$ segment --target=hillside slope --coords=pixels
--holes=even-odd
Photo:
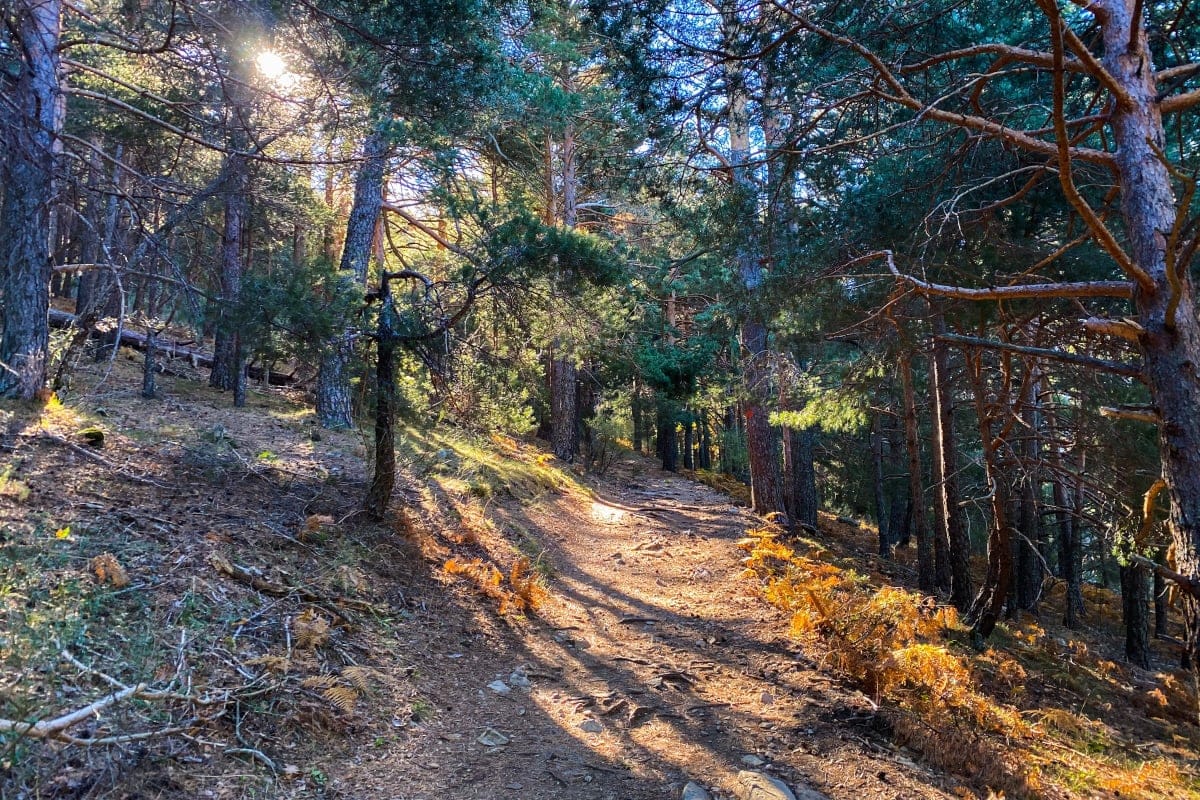
[[[10,736],[0,791],[4,798],[196,797],[479,798],[659,798],[676,796],[689,780],[731,798],[742,770],[761,771],[834,799],[984,797],[987,787],[920,765],[916,754],[892,743],[890,713],[788,636],[791,611],[766,601],[760,580],[747,580],[738,541],[762,523],[718,493],[622,451],[600,476],[565,469],[533,444],[495,436],[408,430],[399,445],[404,474],[394,520],[375,526],[355,512],[364,487],[366,444],[355,434],[321,432],[304,404],[280,390],[254,392],[245,410],[188,378],[164,379],[164,399],[137,398],[132,365],[119,361],[110,382],[67,403],[3,408],[3,482],[0,488],[0,654],[6,666],[0,686],[0,719],[48,721],[145,682],[142,694],[83,715],[53,742]],[[1005,786],[1023,786],[1019,765],[999,764]]]

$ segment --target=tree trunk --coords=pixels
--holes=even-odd
[[[972,585],[969,562],[970,554],[970,542],[961,506],[957,475],[957,439],[954,426],[953,397],[949,368],[949,354],[945,344],[937,340],[936,335],[946,332],[944,320],[940,313],[934,317],[935,337],[932,344],[931,371],[931,392],[934,402],[933,425],[933,451],[934,479],[937,484],[937,504],[940,510],[938,540],[935,544],[935,558],[939,549],[944,551],[944,558],[937,558],[936,574],[939,586],[949,585],[952,603],[961,613],[968,611],[972,600]]]
[[[156,367],[157,331],[152,327],[147,329],[146,346],[143,362],[143,378],[141,394],[142,398],[153,399],[156,395],[156,377],[155,373]]]
[[[1065,484],[1061,479],[1056,479],[1053,484],[1053,492],[1059,536],[1059,563],[1060,575],[1066,584],[1063,625],[1071,629],[1080,629],[1084,610],[1084,603],[1082,593],[1082,561],[1081,522],[1072,516],[1072,507]]]
[[[341,274],[336,292],[348,292],[353,285],[364,286],[368,276],[372,240],[381,212],[388,143],[383,131],[375,130],[364,140],[363,161],[356,178],[354,199],[347,225],[345,241],[339,266]],[[318,374],[316,393],[316,413],[321,426],[328,429],[345,429],[353,427],[354,419],[349,369],[353,356],[354,336],[348,319],[342,331],[326,343]]]
[[[243,250],[245,230],[247,225],[249,176],[248,165],[245,156],[235,153],[230,155],[230,178],[227,189],[221,252],[222,256],[221,285],[214,349],[214,359],[209,381],[211,387],[226,391],[237,389],[240,373],[244,373],[239,326],[235,314],[240,300],[243,271]]]
[[[364,504],[366,510],[374,519],[382,519],[385,515],[393,493],[395,481],[395,425],[397,397],[395,354],[398,345],[395,321],[396,316],[387,274],[382,275],[380,285],[380,308],[377,332],[376,399],[374,458],[374,471]]]
[[[0,208],[0,250],[3,260],[0,287],[3,298],[3,319],[0,328],[0,396],[32,400],[46,383],[49,354],[49,217],[54,190],[54,177],[65,110],[64,97],[59,84],[61,18],[62,0],[14,0],[12,11],[18,52],[23,55],[15,81],[11,81],[0,133],[5,152],[0,161],[0,177],[4,183],[3,204]]]
[[[678,468],[677,457],[678,453],[676,431],[676,417],[673,404],[665,399],[660,399],[657,408],[657,428],[658,452],[661,459],[663,471],[676,472]]]
[[[1160,155],[1166,148],[1152,56],[1143,22],[1133,17],[1134,7],[1140,12],[1143,4],[1111,0],[1096,5],[1104,43],[1103,67],[1129,95],[1129,102],[1115,104],[1110,119],[1114,135],[1114,153],[1121,192],[1122,215],[1132,263],[1150,278],[1149,285],[1138,283],[1133,297],[1142,331],[1138,342],[1145,358],[1145,373],[1153,403],[1164,422],[1159,426],[1160,454],[1170,498],[1170,522],[1179,573],[1194,579],[1200,578],[1200,382],[1195,371],[1200,361],[1200,321],[1197,317],[1191,272],[1186,262],[1171,270],[1168,264],[1168,235],[1176,229],[1176,203],[1169,171]],[[1183,592],[1182,608],[1186,631],[1186,649],[1194,670],[1200,669],[1200,598]]]
[[[710,429],[708,421],[708,415],[706,411],[700,411],[698,420],[699,432],[699,460],[698,465],[701,470],[712,470],[712,458]]]
[[[683,425],[683,442],[682,446],[683,454],[683,465],[686,470],[695,470],[694,442],[694,423],[689,411]]]
[[[1020,401],[1023,426],[1021,484],[1015,498],[1018,508],[1016,517],[1019,534],[1016,543],[1016,566],[1015,607],[1037,616],[1044,576],[1042,564],[1039,504],[1040,480],[1038,467],[1040,455],[1039,433],[1040,415],[1038,408],[1039,379],[1036,373],[1037,365],[1029,365],[1034,375],[1025,381],[1023,395]]]
[[[883,451],[883,437],[880,414],[876,413],[872,418],[872,427],[869,435],[871,456],[873,497],[875,505],[878,534],[878,552],[881,557],[890,558],[892,554],[889,534],[888,515],[886,502]]]
[[[973,636],[979,642],[989,636],[1000,618],[1011,587],[1013,573],[1012,550],[1012,533],[1009,521],[1010,489],[1007,478],[1007,473],[1000,461],[1002,443],[997,440],[993,428],[994,421],[988,411],[987,385],[981,355],[966,353],[968,361],[980,430],[986,479],[991,501],[992,517],[987,546],[988,565],[985,581],[971,606],[968,616],[973,625]],[[1008,408],[1008,398],[1001,395],[995,405],[1000,408]]]
[[[633,383],[630,402],[632,422],[632,448],[639,454],[644,452],[644,421],[643,404],[640,384],[636,379]]]
[[[901,348],[898,365],[902,384],[906,447],[908,459],[909,491],[918,550],[918,585],[923,592],[934,592],[937,588],[934,555],[934,544],[929,525],[924,499],[917,414],[912,372],[911,355],[906,348]]]
[[[1150,628],[1149,611],[1149,579],[1146,568],[1138,564],[1131,563],[1120,567],[1123,619],[1125,630],[1125,652],[1127,660],[1144,669],[1148,669],[1150,665],[1149,632]]]
[[[777,513],[785,516],[780,458],[777,454],[775,437],[768,420],[768,402],[771,395],[770,376],[767,366],[768,350],[768,332],[764,321],[753,314],[742,321],[740,335],[742,374],[748,397],[744,409],[753,511],[760,514]],[[759,190],[752,171],[749,108],[750,93],[744,63],[737,59],[729,59],[725,64],[728,111],[729,160],[733,179],[737,217],[743,233],[736,249],[736,263],[739,279],[748,296],[754,298],[760,291],[765,275],[758,239],[762,232],[757,210]],[[734,49],[745,45],[741,39],[742,25],[736,6],[730,5],[722,8],[724,36]]]
[[[1153,572],[1153,598],[1155,614],[1154,619],[1154,633],[1156,637],[1165,637],[1169,635],[1169,613],[1168,590],[1165,579],[1157,572]],[[1165,563],[1166,554],[1165,550],[1158,553],[1157,563]]]
[[[552,361],[551,372],[551,412],[552,450],[557,457],[569,463],[573,461],[579,452],[579,444],[577,394],[577,370],[573,361],[568,358],[557,358]]]
[[[815,447],[818,431],[811,427],[801,430],[786,429],[784,436],[784,459],[785,501],[788,517],[794,527],[804,527],[814,534],[817,530],[818,502],[815,467]]]

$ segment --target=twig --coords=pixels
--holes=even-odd
[[[158,488],[169,489],[172,487],[157,482],[151,479],[131,474],[115,463],[97,453],[91,451],[65,438],[47,431],[42,431],[39,436],[64,446],[84,457],[111,469],[121,476],[138,483],[154,486]]]
[[[254,760],[259,761],[269,768],[274,774],[278,774],[277,767],[271,759],[259,750],[246,747],[241,748],[231,748],[223,751],[223,755],[238,755],[247,756]]]

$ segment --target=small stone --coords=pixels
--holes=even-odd
[[[598,720],[590,719],[581,723],[578,727],[585,732],[592,733],[600,733],[604,731],[604,727]]]
[[[531,682],[523,668],[518,668],[512,672],[508,679],[509,685],[519,688],[526,689],[531,688]]]
[[[509,694],[511,691],[511,687],[502,680],[496,680],[486,685],[491,690],[495,693],[502,696]]]
[[[511,739],[493,728],[488,728],[476,739],[479,743],[489,747],[497,747],[505,745],[509,743]]]
[[[681,795],[681,800],[711,800],[711,794],[701,786],[693,781],[689,781],[683,788]]]
[[[741,800],[798,800],[793,792],[780,780],[760,771],[750,771],[742,770],[737,775],[738,786],[735,790],[735,796]]]
[[[764,759],[757,755],[751,754],[746,754],[741,757],[741,762],[747,766],[754,768],[761,767],[766,763]]]
[[[513,791],[519,790],[523,788],[523,784],[519,783],[510,783],[505,785],[505,788],[511,790],[515,790]]]

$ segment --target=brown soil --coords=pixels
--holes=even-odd
[[[788,621],[757,597],[743,578],[735,542],[756,519],[707,487],[660,471],[648,459],[626,454],[605,478],[593,480],[594,498],[580,493],[554,494],[532,504],[507,503],[490,509],[494,518],[533,535],[544,548],[552,595],[534,620],[483,632],[453,618],[463,609],[430,610],[442,625],[427,629],[422,653],[406,655],[427,677],[420,689],[440,706],[436,718],[393,747],[358,750],[338,782],[350,797],[370,798],[674,798],[689,779],[729,797],[744,756],[757,757],[766,770],[794,786],[810,786],[834,798],[939,798],[953,782],[920,767],[885,744],[871,700],[821,674],[784,635]],[[520,668],[529,676],[532,687],[500,696],[486,686]],[[512,741],[501,748],[482,745],[476,739],[489,727]]]

